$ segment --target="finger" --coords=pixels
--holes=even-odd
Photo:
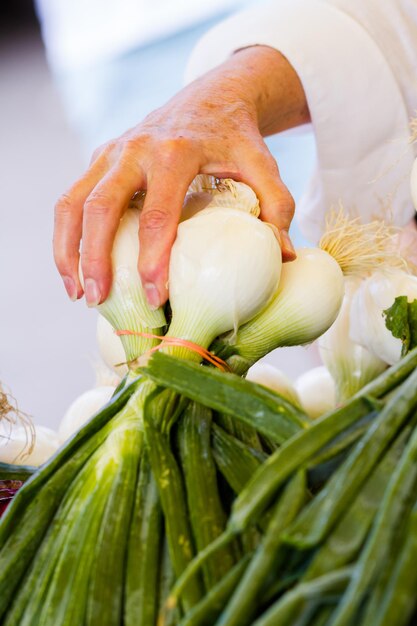
[[[84,280],[84,291],[88,306],[96,306],[105,300],[110,290],[112,281],[111,258],[112,246],[121,217],[132,195],[144,186],[144,176],[139,166],[127,167],[124,163],[114,167],[94,188],[84,203],[82,235],[81,267]]]
[[[79,249],[82,231],[83,208],[85,200],[106,172],[108,168],[107,158],[97,160],[91,168],[64,194],[58,200],[55,207],[53,246],[55,263],[61,276],[70,299],[75,300],[81,297],[83,292],[78,273],[79,257]]]
[[[139,271],[149,304],[155,308],[161,305],[168,299],[168,291],[167,286],[169,261],[171,249],[176,237],[177,229],[185,196],[190,184],[198,172],[197,168],[184,172],[179,164],[178,168],[161,166],[148,176],[147,192],[143,209],[140,219],[139,240],[140,238]]]
[[[258,154],[256,159],[251,159],[250,164],[245,166],[242,179],[251,186],[259,198],[261,211],[260,217],[264,221],[275,225],[279,232],[279,237],[284,261],[290,261],[296,259],[296,254],[288,233],[295,209],[295,204],[292,196],[285,185],[280,178],[278,166],[271,155],[261,155],[261,159]]]

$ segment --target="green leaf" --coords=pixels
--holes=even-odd
[[[223,372],[157,352],[152,355],[145,367],[141,368],[142,372],[157,384],[171,389],[190,399],[219,412],[229,415],[248,424],[277,443],[282,443],[299,431],[309,427],[310,421],[303,411],[279,395],[261,386],[241,378],[235,374]]]
[[[404,356],[417,345],[417,299],[409,303],[406,296],[398,296],[395,300],[393,305],[383,312],[386,318],[386,326],[391,332],[394,337],[401,340],[403,345],[402,350],[402,356]]]

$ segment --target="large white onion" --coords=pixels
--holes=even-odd
[[[319,248],[302,248],[297,250],[297,257],[295,261],[283,264],[280,283],[276,294],[269,304],[249,322],[239,329],[237,335],[229,334],[222,339],[223,345],[232,345],[238,356],[230,358],[236,372],[243,373],[252,364],[277,347],[307,344],[314,340],[327,330],[336,318],[342,304],[344,289],[343,273],[334,258]]]
[[[231,329],[235,329],[255,315],[271,298],[277,288],[281,271],[281,251],[272,229],[254,216],[238,209],[219,207],[213,208],[209,207],[179,225],[177,237],[172,249],[169,272],[169,283],[170,303],[173,317],[168,335],[193,341],[206,348],[216,336]]]

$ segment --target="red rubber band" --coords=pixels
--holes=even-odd
[[[184,347],[200,355],[204,359],[222,371],[226,371],[230,372],[231,370],[228,364],[223,360],[210,352],[210,351],[195,343],[184,339],[167,336],[162,336],[150,333],[125,330],[114,330],[115,334],[119,336],[131,335],[140,336],[145,338],[156,339],[162,342],[149,350],[149,354],[159,350],[164,347],[169,346],[177,346]]]

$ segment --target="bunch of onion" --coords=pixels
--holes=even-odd
[[[126,609],[125,624],[137,624],[138,604],[135,583],[138,571],[133,546],[148,546],[147,536],[142,542],[140,532],[141,500],[145,483],[151,497],[152,484],[148,455],[158,462],[160,458],[151,444],[145,452],[143,406],[155,386],[135,371],[139,358],[155,347],[166,329],[163,309],[153,311],[148,307],[137,271],[139,209],[128,209],[121,221],[112,252],[113,282],[109,298],[97,308],[120,334],[129,371],[109,403],[68,440],[55,457],[20,490],[0,524],[0,620],[18,623],[35,615],[38,624],[80,623],[86,615],[88,623],[115,624],[120,623],[125,583],[133,601]],[[255,216],[259,210],[257,199],[246,187],[229,183],[222,188],[213,187],[212,203],[179,226],[177,239],[172,250],[169,278],[172,319],[168,332],[177,339],[174,346],[166,337],[161,347],[184,358],[201,359],[182,342],[194,342],[204,351],[219,334],[238,328],[259,312],[276,293],[281,271],[281,252],[273,230]],[[178,404],[174,394],[169,393],[167,401],[156,418],[155,427],[161,420],[171,424]],[[175,552],[182,549],[191,558],[186,542],[178,546],[178,537],[167,523],[168,544],[177,576]],[[21,534],[23,541],[13,553],[7,549],[16,532]],[[156,517],[161,516],[159,498],[153,499]],[[164,429],[161,445],[170,445]],[[34,585],[44,593],[32,594]],[[71,590],[79,589],[76,602]],[[135,522],[129,532],[131,518]],[[222,193],[229,195],[226,203]]]
[[[128,209],[121,221],[112,252],[113,280],[110,297],[97,309],[120,334],[129,371],[109,403],[73,436],[56,455],[19,492],[0,523],[0,620],[6,624],[26,622],[54,626],[64,623],[95,623],[101,626],[151,624],[153,620],[139,622],[138,611],[144,611],[136,585],[138,572],[142,570],[141,589],[149,589],[147,600],[159,582],[151,577],[153,531],[164,528],[175,575],[179,576],[193,555],[187,532],[187,507],[182,490],[172,491],[172,486],[182,470],[174,462],[170,431],[182,407],[174,391],[155,395],[155,385],[136,370],[141,357],[157,346],[184,359],[196,360],[222,335],[221,345],[236,351],[244,366],[241,371],[278,345],[292,345],[309,342],[325,331],[336,317],[343,297],[342,251],[336,260],[325,249],[300,251],[296,262],[281,267],[281,252],[272,228],[258,220],[259,204],[250,188],[227,180],[218,186],[211,182],[187,201],[190,216],[195,201],[199,210],[179,225],[177,238],[173,246],[169,272],[169,287],[172,318],[168,331],[163,310],[150,311],[137,273],[139,208]],[[153,513],[143,523],[143,497]],[[137,556],[146,547],[148,562]],[[154,414],[143,410],[146,404],[155,408]],[[164,461],[167,472],[158,474]],[[193,587],[186,592],[193,601]],[[166,516],[169,506],[175,515]],[[155,476],[160,490],[156,494]],[[34,587],[43,591],[33,594]],[[154,525],[146,522],[152,517]]]

